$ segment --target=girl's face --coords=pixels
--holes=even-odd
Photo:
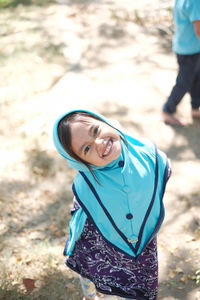
[[[103,166],[109,163],[118,158],[121,153],[121,147],[120,136],[117,131],[105,123],[101,121],[88,117],[82,117],[81,120],[75,121],[70,124],[71,138],[71,143],[72,149],[76,155],[80,157],[84,161],[97,166]]]

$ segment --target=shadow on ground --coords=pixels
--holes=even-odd
[[[200,128],[200,122],[197,120],[192,123],[192,124],[182,128],[182,127],[173,128],[173,129],[176,133],[176,137],[178,138],[179,136],[183,137],[186,141],[187,142],[182,145],[178,146],[176,144],[172,144],[168,150],[167,149],[167,153],[169,157],[173,157],[173,161],[174,159],[176,161],[184,159],[180,156],[188,149],[191,149],[195,157],[195,159],[200,159],[200,148],[199,144]]]
[[[165,280],[159,282],[159,295],[158,299],[162,299],[164,298],[169,299],[166,297],[172,297],[172,299],[182,300],[185,299],[191,299],[189,296],[193,290],[197,289],[197,286],[195,278],[195,270],[192,261],[196,258],[191,257],[191,253],[189,253],[188,249],[178,249],[175,253],[171,253],[166,264],[166,269],[167,275]]]
[[[67,277],[67,271],[65,276],[64,274],[54,269],[50,268],[45,271],[45,275],[40,276],[40,278],[36,278],[32,284],[34,287],[29,284],[28,289],[28,291],[24,288],[24,290],[20,291],[17,286],[13,286],[12,282],[7,281],[5,285],[0,288],[0,299],[5,300],[9,299],[10,300],[40,300],[38,299],[45,300],[81,300],[81,291],[79,279],[77,277],[71,278]]]

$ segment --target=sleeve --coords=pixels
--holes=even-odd
[[[87,219],[87,216],[81,207],[78,203],[74,195],[73,202],[73,207],[70,212],[72,216],[71,220],[69,224],[69,235],[66,242],[63,253],[64,256],[71,255],[76,243],[76,242],[79,238],[84,228],[85,223]]]
[[[73,215],[80,207],[80,206],[77,201],[74,195],[73,202],[73,207],[70,211],[70,213],[73,217]]]
[[[189,22],[193,22],[197,20],[200,20],[200,4],[199,0],[187,0],[186,8],[189,20],[191,21]]]

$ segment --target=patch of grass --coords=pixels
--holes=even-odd
[[[53,3],[55,3],[55,1],[53,0],[42,0],[44,1],[36,0],[0,0],[0,9],[11,8],[17,7],[19,5],[28,6],[32,5],[43,6]]]
[[[11,257],[9,262],[5,261],[0,264],[0,299],[3,300],[55,300],[76,300],[81,298],[81,288],[78,276],[71,276],[69,270],[68,273],[66,267],[64,264],[64,258],[59,254],[61,254],[58,248],[55,249],[50,243],[41,242],[41,244],[32,248],[32,253],[28,256],[24,251],[20,261],[16,261],[14,267],[11,262]],[[28,278],[34,281],[34,288],[29,291],[26,290],[23,278]]]
[[[31,299],[29,295],[24,295],[20,292],[19,292],[15,286],[14,288],[12,287],[11,289],[7,288],[1,288],[0,286],[0,299],[3,300],[32,300],[32,296]]]
[[[0,0],[0,8],[4,8],[15,7],[19,5],[20,4],[25,5],[29,5],[31,4],[31,0]]]

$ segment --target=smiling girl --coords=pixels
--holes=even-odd
[[[164,153],[157,149],[155,145],[148,141],[139,141],[115,128],[101,115],[83,110],[69,112],[59,117],[55,123],[53,135],[55,145],[59,153],[68,161],[69,167],[75,168],[78,172],[73,182],[74,206],[71,211],[72,217],[70,224],[70,235],[66,243],[64,253],[67,257],[66,262],[67,266],[79,274],[84,295],[86,300],[95,299],[96,290],[104,294],[113,295],[129,299],[152,300],[157,298],[158,278],[158,267],[156,237],[164,218],[163,196],[166,183],[170,175],[170,170],[167,157]]]

